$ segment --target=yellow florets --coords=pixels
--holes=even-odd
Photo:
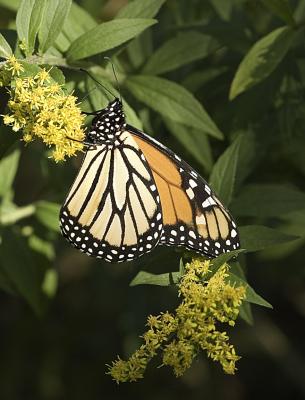
[[[242,286],[234,287],[228,281],[228,265],[224,263],[211,278],[207,279],[210,265],[210,261],[203,261],[195,258],[191,263],[186,264],[186,271],[179,284],[179,293],[182,297],[182,301],[173,314],[167,312],[156,316],[149,316],[147,323],[149,330],[143,335],[144,343],[127,361],[118,358],[109,368],[109,372],[116,382],[135,381],[142,378],[148,363],[159,349],[163,352],[162,360],[164,365],[172,366],[176,377],[181,376],[189,367],[200,350],[205,350],[211,359],[220,363],[224,371],[229,374],[234,374],[236,369],[235,364],[240,357],[236,355],[234,347],[229,342],[229,338],[226,332],[219,331],[216,326],[223,322],[233,326],[238,315],[240,306],[245,297],[246,288]]]
[[[8,103],[10,114],[2,116],[4,124],[11,126],[13,131],[23,130],[23,139],[27,144],[36,138],[41,138],[48,147],[55,146],[52,155],[55,161],[64,160],[66,156],[72,156],[83,147],[82,143],[76,142],[84,140],[84,130],[81,128],[84,122],[84,118],[77,104],[77,98],[72,95],[66,95],[59,84],[53,81],[48,71],[42,69],[34,76],[19,77],[19,73],[23,71],[22,65],[12,56],[5,65],[0,74],[0,82],[4,85],[8,85],[7,80],[13,79],[9,92],[10,96]]]

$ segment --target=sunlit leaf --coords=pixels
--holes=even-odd
[[[14,146],[10,148],[0,161],[0,196],[5,196],[11,188],[16,174],[19,162],[20,156],[20,151],[19,146]]]
[[[116,47],[139,35],[144,30],[156,23],[156,20],[150,19],[129,19],[118,19],[103,23],[86,32],[74,41],[69,48],[67,54],[68,59],[73,60],[80,60],[106,51]]]
[[[290,28],[285,26],[276,29],[255,43],[243,59],[239,66],[232,83],[230,91],[230,99],[232,100],[238,95],[242,93],[269,76],[285,56],[295,38],[296,32]]]
[[[38,36],[39,38],[39,49],[41,53],[43,53],[52,46],[60,33],[63,27],[71,6],[73,0],[53,0],[51,1],[47,1],[41,25]]]
[[[134,96],[157,112],[164,116],[182,124],[196,128],[206,133],[219,139],[223,137],[216,125],[199,102],[193,95],[180,85],[174,82],[162,78],[145,75],[138,75],[127,79],[126,84],[127,88],[131,91]]]
[[[16,22],[18,36],[20,40],[25,42],[27,48],[26,51],[30,54],[33,52],[35,44],[36,36],[41,25],[45,6],[47,0],[22,0],[19,8],[17,13]]]
[[[0,57],[5,58],[7,58],[11,56],[12,54],[12,50],[10,46],[2,34],[0,32]]]
[[[200,32],[191,32],[181,33],[161,45],[152,55],[142,70],[143,74],[154,75],[162,74],[180,67],[191,62],[199,59],[203,59],[220,47],[219,43],[215,39],[210,36],[199,33]]]
[[[165,0],[133,0],[135,1],[128,2],[125,6],[120,9],[115,18],[154,18],[157,14],[160,9],[165,2]]]

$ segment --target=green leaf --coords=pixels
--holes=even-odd
[[[80,60],[106,51],[116,47],[139,35],[142,31],[155,24],[157,20],[149,19],[119,19],[106,22],[101,24],[86,32],[73,42],[69,48],[67,54],[68,59],[73,60]]]
[[[219,43],[215,39],[210,36],[193,31],[181,33],[167,41],[151,56],[141,72],[147,75],[156,75],[171,71],[196,60],[203,59],[220,47]]]
[[[196,98],[188,91],[180,85],[174,82],[162,78],[145,75],[139,75],[128,78],[125,83],[134,96],[160,114],[177,122],[200,130],[219,139],[224,137],[213,121]]]
[[[63,27],[71,6],[72,0],[54,0],[50,1],[47,1],[41,25],[38,36],[39,40],[39,50],[42,54],[46,52],[55,42]]]
[[[214,273],[224,264],[229,262],[232,258],[236,257],[241,253],[245,251],[244,249],[239,249],[224,253],[215,258],[211,261],[212,269],[212,273]]]
[[[212,153],[210,144],[207,135],[201,131],[197,129],[186,127],[178,123],[169,120],[164,117],[164,122],[171,133],[184,147],[205,169],[208,173],[211,170],[213,163]]]
[[[294,26],[295,22],[292,11],[289,4],[287,0],[261,0],[264,5],[272,11],[275,15],[279,17],[285,22],[289,25]]]
[[[252,184],[244,187],[238,196],[233,202],[230,207],[234,215],[264,217],[275,217],[283,215],[296,210],[305,209],[305,194],[299,190],[285,185],[277,184]]]
[[[8,293],[12,295],[15,294],[15,295],[17,294],[15,288],[14,288],[12,283],[8,277],[7,274],[1,264],[0,262],[0,288]]]
[[[45,0],[22,0],[16,16],[16,23],[18,36],[21,41],[25,41],[26,47],[27,45],[26,53],[32,54],[34,49],[35,45],[36,36],[38,32],[41,25],[42,20],[45,6],[46,2]]]
[[[229,275],[227,279],[230,283],[230,284],[234,284],[238,286],[242,286],[246,287],[246,296],[245,300],[251,303],[259,305],[265,307],[269,308],[273,308],[272,305],[255,292],[255,291],[246,281],[232,273],[233,272],[229,272]]]
[[[289,49],[292,42],[296,36],[296,32],[290,28],[285,26],[276,29],[255,43],[246,55],[240,64],[234,78],[231,86],[229,98],[232,100],[239,95],[269,76],[285,56]]]
[[[20,5],[21,1],[22,0],[0,0],[0,6],[8,9],[12,11],[17,11]]]
[[[44,278],[42,284],[42,289],[43,293],[47,295],[47,297],[52,298],[54,297],[57,291],[58,285],[58,274],[56,270],[52,268],[50,268],[46,270]]]
[[[92,79],[88,76],[86,80],[86,92],[89,93],[89,100],[91,108],[91,111],[95,111],[107,106],[109,102],[106,91],[101,90]],[[142,123],[137,116],[134,110],[127,102],[124,98],[122,100],[127,123],[141,130],[143,127]],[[120,94],[109,81],[97,73],[94,73],[93,76],[106,88],[115,96],[119,98]],[[95,87],[98,90],[94,90]]]
[[[130,286],[144,285],[148,285],[169,286],[178,283],[179,280],[181,276],[180,272],[172,272],[161,274],[155,274],[149,273],[145,271],[140,271],[130,283]]]
[[[184,87],[186,87],[189,91],[194,92],[198,91],[201,87],[210,82],[214,79],[228,71],[228,68],[224,66],[222,67],[215,67],[215,66],[210,68],[206,68],[203,70],[196,71],[192,73],[187,75],[187,76],[182,82]]]
[[[54,231],[59,232],[59,215],[60,207],[62,207],[58,204],[46,201],[40,201],[36,203],[36,212],[35,214],[37,219],[45,226],[49,229],[53,230]]]
[[[20,156],[20,152],[19,145],[13,146],[8,150],[0,161],[0,196],[5,196],[11,189],[17,170],[19,162]]]
[[[47,258],[48,260],[53,261],[55,257],[55,253],[53,243],[43,239],[33,234],[28,238],[28,244],[30,248],[36,252],[41,254]]]
[[[12,283],[17,292],[25,298],[37,314],[41,314],[45,305],[45,300],[41,288],[41,279],[43,274],[43,270],[42,266],[36,263],[24,240],[18,235],[7,229],[2,233],[2,239],[0,257],[0,263],[8,278]]]
[[[59,35],[56,40],[55,45],[61,52],[66,52],[73,41],[75,40],[83,34],[97,25],[97,23],[89,13],[85,11],[82,7],[73,2],[69,13],[64,23],[62,31]]]
[[[166,0],[135,0],[127,3],[126,6],[120,9],[115,18],[154,18],[157,14],[162,6]]]
[[[22,219],[27,218],[33,215],[35,211],[35,206],[33,205],[29,205],[21,207],[17,207],[14,203],[4,201],[1,205],[0,210],[0,225],[12,225],[16,223],[18,221]]]
[[[232,2],[234,1],[222,0],[210,0],[210,1],[214,8],[217,13],[220,17],[221,18],[226,21],[229,21],[230,19],[234,3]]]
[[[224,203],[228,207],[231,202],[234,192],[235,187],[238,163],[240,150],[242,145],[244,141],[244,135],[240,134],[235,140],[223,153],[218,159],[215,164],[212,171],[210,178],[210,183],[213,189]]]
[[[13,54],[10,46],[2,34],[0,32],[0,57],[4,58],[8,58],[9,57]]]
[[[289,235],[268,227],[259,225],[253,225],[249,226],[243,226],[239,228],[239,232],[241,241],[241,246],[249,252],[253,252],[265,249],[265,248],[277,245],[298,239],[298,236]]]
[[[243,302],[240,307],[239,312],[239,316],[248,324],[252,326],[253,326],[254,322],[252,313],[251,304],[248,302]]]

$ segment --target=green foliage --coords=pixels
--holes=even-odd
[[[296,32],[289,27],[284,26],[276,29],[255,43],[254,45],[246,55],[239,66],[231,86],[230,93],[230,99],[234,99],[238,95],[242,93],[263,80],[270,75],[282,60],[288,51],[295,38]]]
[[[162,115],[187,126],[199,129],[206,133],[217,138],[222,138],[222,134],[199,102],[195,99],[193,95],[180,85],[166,79],[147,75],[140,75],[130,77],[125,84],[135,97]]]
[[[12,50],[10,46],[6,40],[3,36],[4,35],[0,34],[0,57],[7,58],[12,55]]]
[[[303,43],[305,9],[302,1],[275,0],[247,1],[211,0],[207,2],[190,1],[134,0],[117,10],[115,6],[109,11],[103,2],[90,1],[0,0],[0,11],[5,10],[7,21],[1,20],[0,47],[1,67],[12,54],[21,61],[24,69],[19,76],[34,76],[43,65],[67,94],[73,90],[78,97],[83,110],[90,111],[103,108],[111,96],[78,69],[85,68],[104,86],[117,96],[119,92],[111,67],[104,57],[110,55],[115,67],[128,123],[146,131],[176,151],[208,181],[237,221],[244,251],[221,255],[212,262],[212,274],[225,262],[231,266],[229,279],[231,283],[246,284],[246,302],[241,305],[240,317],[249,323],[253,322],[251,304],[271,307],[256,291],[261,292],[260,283],[264,282],[264,294],[273,304],[271,276],[278,286],[285,288],[289,263],[292,286],[300,280],[296,270],[303,264],[305,235],[304,135],[305,61]],[[73,281],[71,270],[80,271],[92,261],[70,249],[59,233],[58,218],[59,209],[76,172],[77,161],[53,166],[49,151],[38,144],[26,146],[18,141],[22,137],[0,124],[0,287],[7,292],[24,298],[35,312],[41,316],[56,294],[58,283]],[[150,254],[134,264],[132,286],[150,285],[171,286],[178,284],[184,271],[184,264],[179,266],[173,248]],[[6,113],[7,92],[1,87],[1,115]],[[112,294],[114,272],[107,283],[112,289],[98,287],[97,291]],[[247,283],[247,270],[253,277],[264,272],[264,277]],[[99,266],[94,270],[113,271],[116,267]],[[148,290],[168,292],[164,289],[152,287]],[[58,268],[63,266],[64,273],[58,277]],[[122,264],[119,271],[131,271]],[[135,293],[141,287],[129,291]]]
[[[53,1],[47,1],[44,10],[43,18],[41,24],[39,32],[39,50],[42,54],[48,50],[55,42],[56,39],[62,30],[64,25],[71,6],[72,0],[55,0]]]
[[[45,1],[27,0],[23,0],[21,3],[17,13],[16,19],[17,33],[20,40],[25,44],[26,48],[26,53],[32,54],[35,44],[36,36],[41,25],[42,24],[43,29],[46,29],[46,20],[42,20],[45,6]]]
[[[76,39],[69,48],[67,54],[68,59],[73,61],[82,59],[101,53],[119,46],[138,35],[144,30],[156,23],[156,21],[152,19],[143,19],[140,18],[136,19],[119,19],[103,23],[93,28]],[[104,37],[104,41],[100,39]]]

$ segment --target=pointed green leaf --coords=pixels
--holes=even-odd
[[[162,6],[166,0],[135,0],[127,3],[123,8],[121,8],[115,18],[154,18],[157,14]]]
[[[124,43],[140,34],[143,31],[156,23],[156,20],[150,19],[118,19],[103,23],[86,32],[74,41],[69,48],[67,54],[68,59],[73,60],[78,60],[98,54],[114,48]]]
[[[20,151],[19,146],[14,146],[8,150],[8,151],[0,161],[0,196],[5,196],[11,189],[17,170],[19,162],[20,156]]]
[[[295,38],[297,32],[286,26],[276,29],[255,43],[246,55],[240,64],[233,80],[230,91],[230,98],[231,100],[240,94],[244,92],[270,75],[285,56],[289,49],[291,44]]]
[[[252,313],[251,304],[248,302],[243,302],[240,307],[239,312],[239,317],[245,321],[248,324],[252,326],[253,326],[254,322],[253,316]]]
[[[296,210],[305,209],[305,193],[295,188],[279,184],[260,184],[254,185],[250,185],[244,186],[241,192],[233,202],[230,208],[235,215],[245,216],[266,217],[277,217]]]
[[[13,54],[12,50],[10,46],[2,34],[0,32],[0,57],[4,58],[8,58],[9,57]]]
[[[210,0],[210,1],[218,15],[219,15],[219,17],[226,21],[229,21],[230,19],[234,4],[233,1],[223,0]]]
[[[279,17],[285,22],[289,25],[294,26],[295,22],[292,11],[290,7],[289,2],[286,0],[261,0],[266,7],[270,9],[273,13]]]
[[[203,59],[220,47],[219,43],[215,39],[210,36],[199,33],[194,31],[195,32],[187,32],[178,34],[177,36],[165,42],[149,59],[147,63],[142,70],[143,74],[152,75],[156,75],[171,71],[196,60]]]
[[[237,171],[240,149],[243,143],[244,139],[244,135],[239,135],[235,140],[224,152],[218,159],[214,165],[210,178],[210,183],[213,189],[218,195],[225,205],[229,206],[233,196],[235,187]]]
[[[196,128],[206,133],[219,139],[223,137],[216,125],[196,98],[188,91],[180,85],[174,82],[162,78],[145,75],[139,75],[128,78],[125,83],[127,87],[132,93],[136,97],[141,101],[162,115],[175,121],[188,126]]]
[[[25,41],[27,47],[26,52],[32,54],[35,44],[36,36],[41,25],[42,20],[45,6],[46,0],[22,0],[16,16],[16,23],[18,36],[21,41]]]
[[[265,248],[277,245],[298,239],[298,236],[289,235],[268,227],[259,225],[253,225],[249,226],[243,226],[239,228],[239,233],[241,241],[241,246],[249,252],[253,252],[265,249]]]
[[[238,286],[242,286],[246,287],[246,296],[245,300],[251,303],[259,305],[265,307],[269,308],[273,308],[272,305],[255,292],[253,288],[244,280],[231,272],[229,272],[229,275],[227,279],[230,283],[231,284],[235,284]]]
[[[213,273],[217,271],[222,265],[229,262],[232,258],[236,257],[241,253],[245,251],[244,249],[237,249],[220,255],[212,260],[211,259],[212,271]]]
[[[136,276],[130,283],[130,286],[145,285],[150,285],[167,286],[172,285],[178,283],[179,279],[181,276],[180,272],[172,272],[161,274],[155,274],[149,273],[145,271],[140,271]]]
[[[71,6],[73,0],[54,0],[50,1],[47,1],[41,25],[38,36],[39,40],[39,51],[42,53],[46,52],[55,42],[63,27]]]

